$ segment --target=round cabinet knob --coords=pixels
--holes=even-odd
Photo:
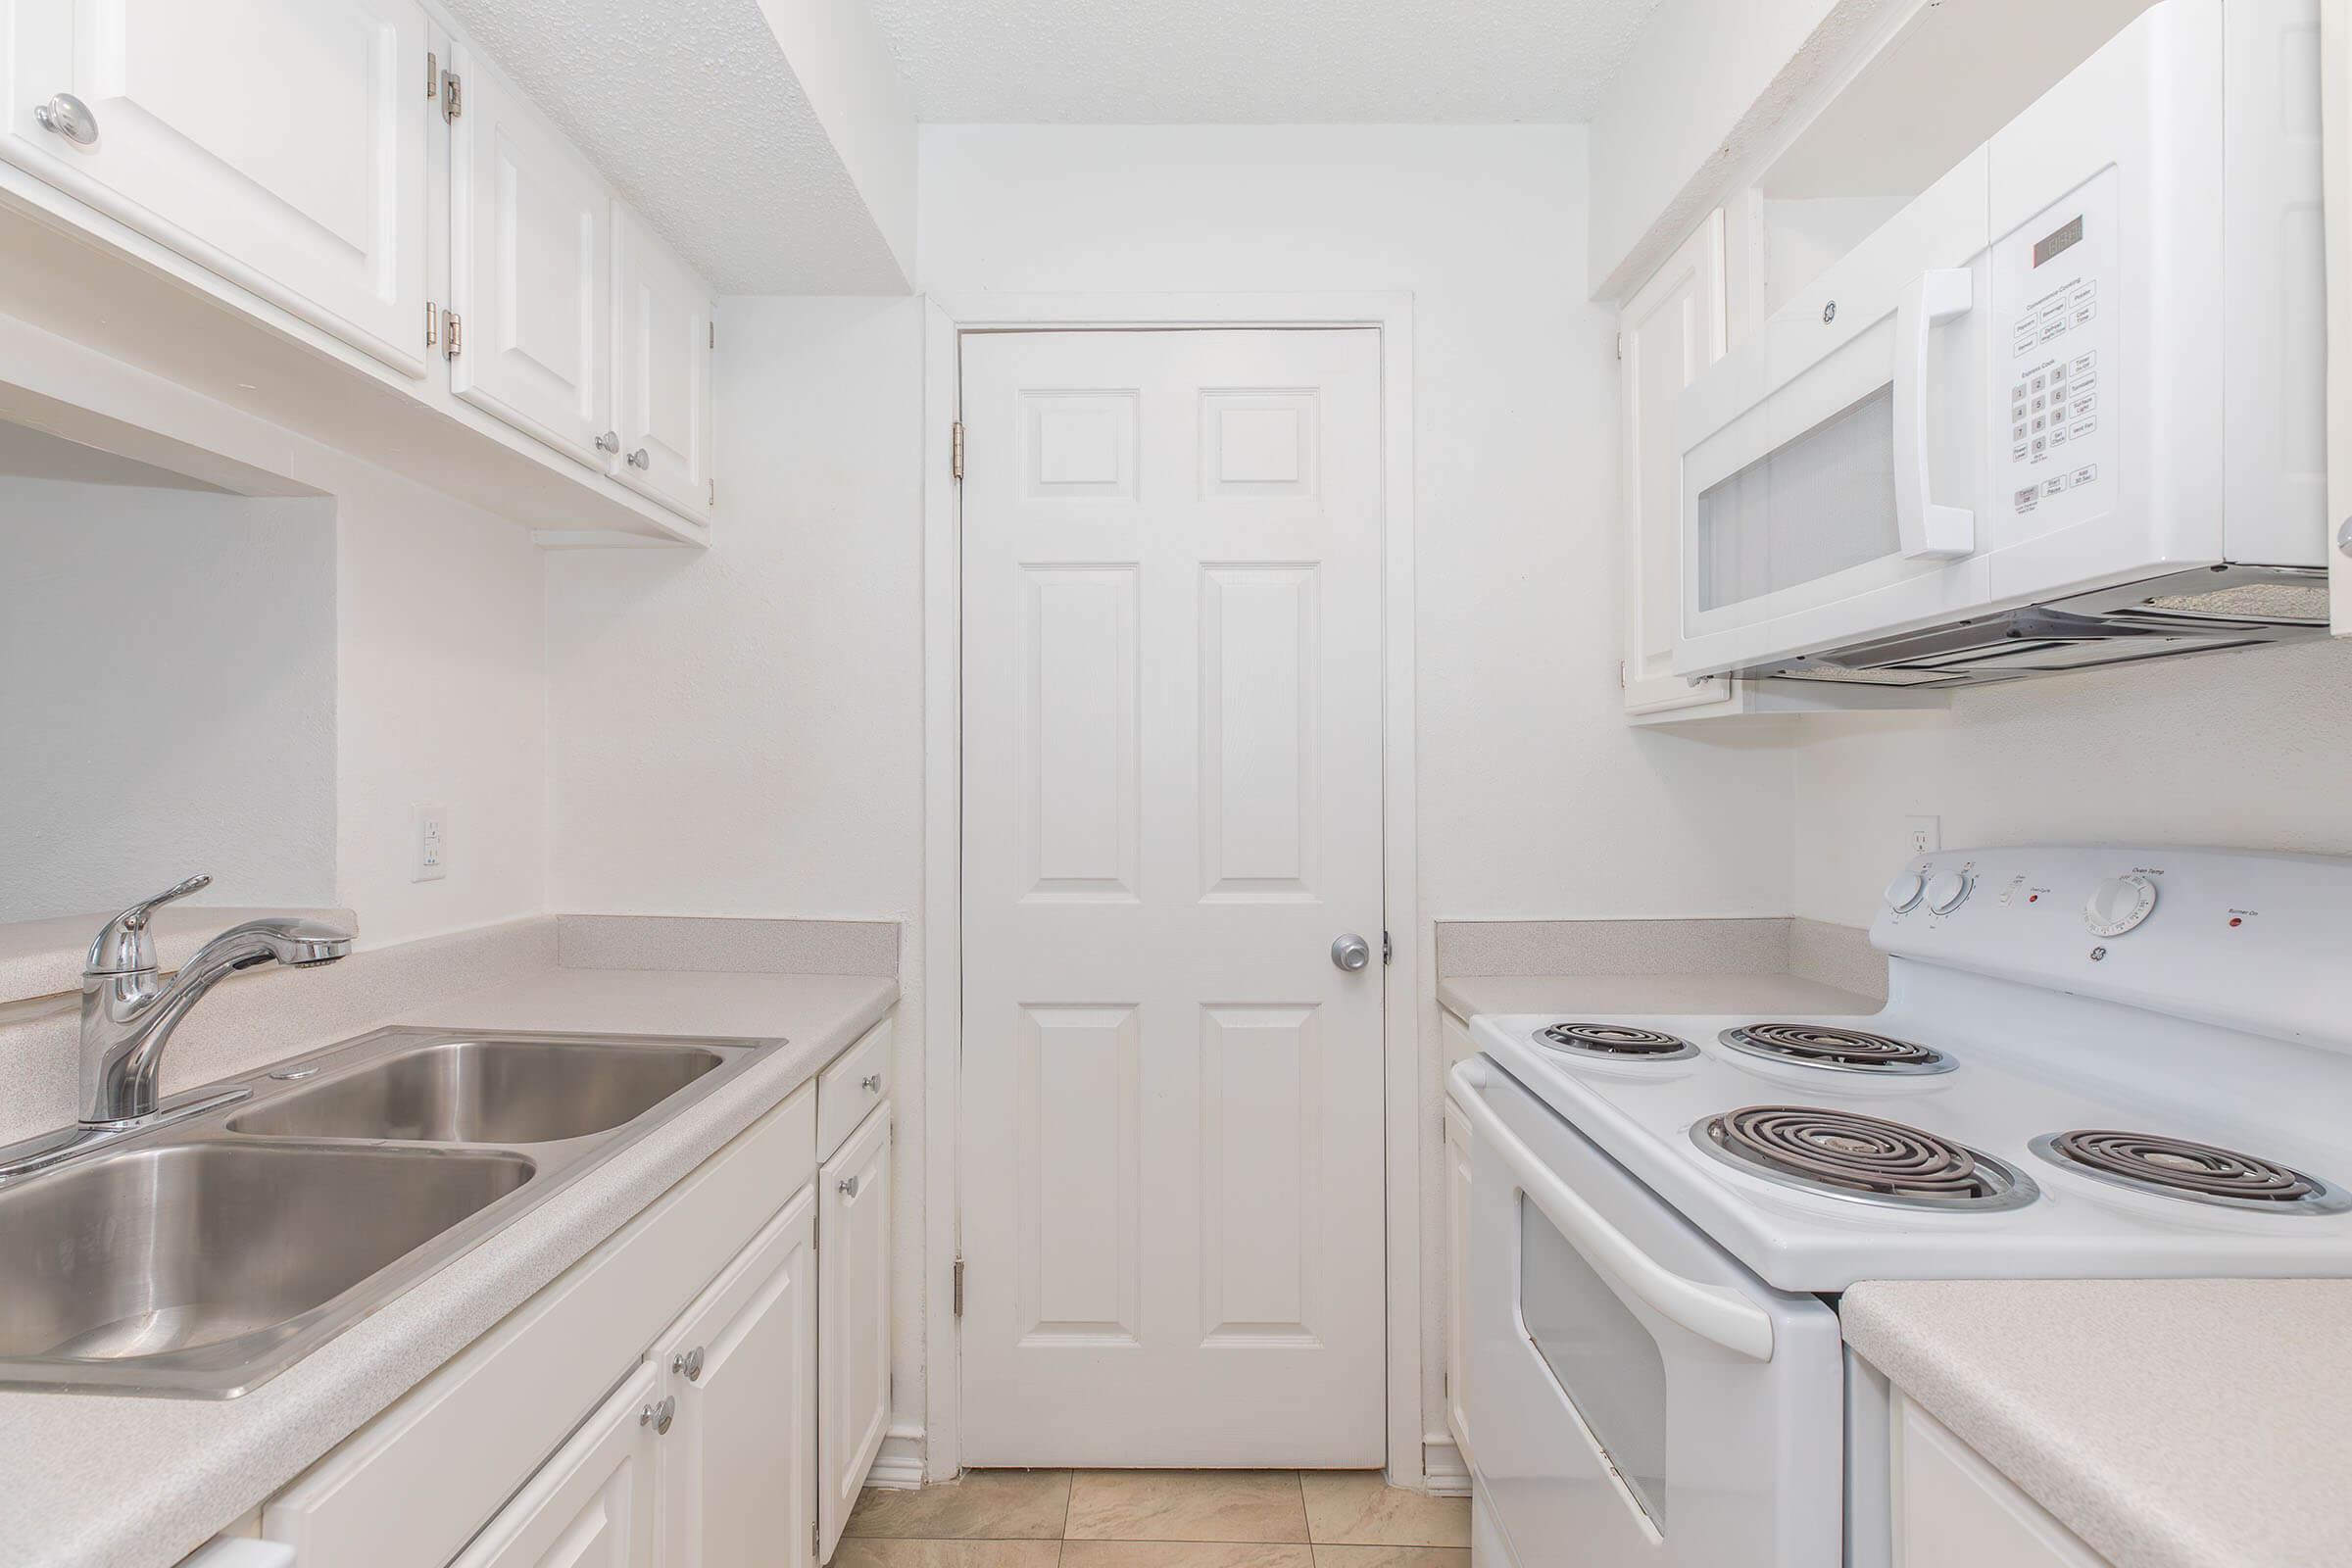
[[[1924,901],[1931,913],[1948,914],[1965,903],[1973,889],[1973,878],[1962,872],[1950,871],[1939,874],[1928,883],[1924,892]]]
[[[33,109],[35,122],[42,128],[80,146],[93,145],[97,138],[97,123],[94,115],[83,101],[70,93],[59,93]]]
[[[2135,873],[2101,880],[2086,901],[2083,912],[2084,925],[2093,935],[2105,938],[2123,935],[2143,923],[2153,913],[2158,898],[2156,886],[2149,878]]]
[[[1918,871],[1905,871],[1894,878],[1886,888],[1884,898],[1889,908],[1898,913],[1907,912],[1920,903],[1926,888],[1926,880]]]

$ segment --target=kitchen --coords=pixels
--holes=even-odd
[[[2345,1264],[2342,1031],[2327,1003],[2348,832],[2331,774],[2352,737],[2340,554],[2325,359],[2345,35],[2320,3],[1591,3],[1460,20],[1422,6],[1130,18],[1054,7],[410,4],[101,7],[41,0],[9,23],[0,343],[11,642],[6,1128],[53,1162],[0,1178],[0,1232],[33,1266],[0,1289],[0,1558],[39,1562],[1152,1562],[1856,1563],[2037,1560],[1984,1531],[1988,1506],[2063,1563],[2333,1562],[2352,1556],[2325,1478]],[[1779,1094],[1947,1137],[2032,1200],[1958,1216],[1795,1193],[1688,1136]],[[1637,1377],[1563,1392],[1626,1318],[1658,1209],[1693,1281],[1775,1302],[1771,1356],[1670,1346],[1657,1371],[1762,1423],[1739,1464],[1666,1448],[1660,1502]],[[2309,1210],[2231,1216],[2080,1176],[2031,1140],[2108,1127],[2213,1143],[2313,1183]],[[331,1279],[279,1260],[263,1300],[207,1298],[205,1257],[308,1259],[325,1216],[237,1188],[235,1166],[299,1159],[397,1213],[406,1171],[470,1171],[455,1224],[351,1237]],[[2018,511],[2006,361],[2047,377],[2036,277],[2066,270],[2102,406],[2060,493]],[[1970,680],[1883,643],[2226,564],[2272,613],[2100,604],[2101,626],[2011,622]],[[273,918],[290,958],[227,978],[94,1079],[89,995],[154,991],[222,928]],[[1763,1061],[1718,1036],[1772,1020],[1918,1046],[1953,1067],[1877,1082]],[[1824,494],[1897,560],[1821,632]],[[2239,1465],[2132,1434],[2194,1357],[2220,1369],[2173,1394],[2255,1447]],[[1592,1063],[1537,1034],[1580,1021],[1670,1035],[1671,1061]],[[2087,564],[2009,588],[2016,535],[2081,518]],[[1510,1284],[1582,1280],[1565,1351]],[[1580,1245],[1517,1257],[1494,1213],[1541,1214]],[[170,1260],[82,1243],[145,1226],[201,1242]],[[2040,1095],[2041,1121],[1944,1122],[1961,1104]],[[1992,1029],[2017,1015],[2079,1047],[2047,1063]],[[2098,648],[2259,645],[2100,669]],[[216,879],[122,930],[110,916],[201,871]],[[267,59],[285,97],[199,91]],[[2208,968],[2200,908],[2255,953]],[[1695,1313],[1737,1342],[1755,1321],[1719,1292]],[[1860,647],[1899,681],[1816,678]],[[2177,1297],[2165,1277],[2288,1276]],[[2108,1399],[2069,1427],[2035,1391]],[[2101,1025],[2155,1031],[2163,1073]]]

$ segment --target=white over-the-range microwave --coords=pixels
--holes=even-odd
[[[1891,220],[1682,393],[1676,410],[1680,474],[1678,670],[1932,688],[2273,641],[2327,629],[2324,260],[2318,0],[2162,0]]]

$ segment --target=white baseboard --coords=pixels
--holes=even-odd
[[[1448,1437],[1427,1437],[1424,1442],[1424,1470],[1426,1488],[1432,1494],[1446,1496],[1468,1496],[1471,1492],[1471,1477],[1455,1443]]]
[[[921,1487],[925,1480],[923,1431],[920,1427],[892,1428],[886,1435],[865,1482],[868,1487],[892,1490],[911,1490]]]

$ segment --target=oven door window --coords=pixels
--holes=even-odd
[[[1666,1422],[1668,1403],[1665,1368],[1659,1346],[1618,1296],[1537,1207],[1522,1198],[1519,1202],[1521,1242],[1520,1313],[1527,1334],[1638,1506],[1661,1534],[1666,1528]]]

